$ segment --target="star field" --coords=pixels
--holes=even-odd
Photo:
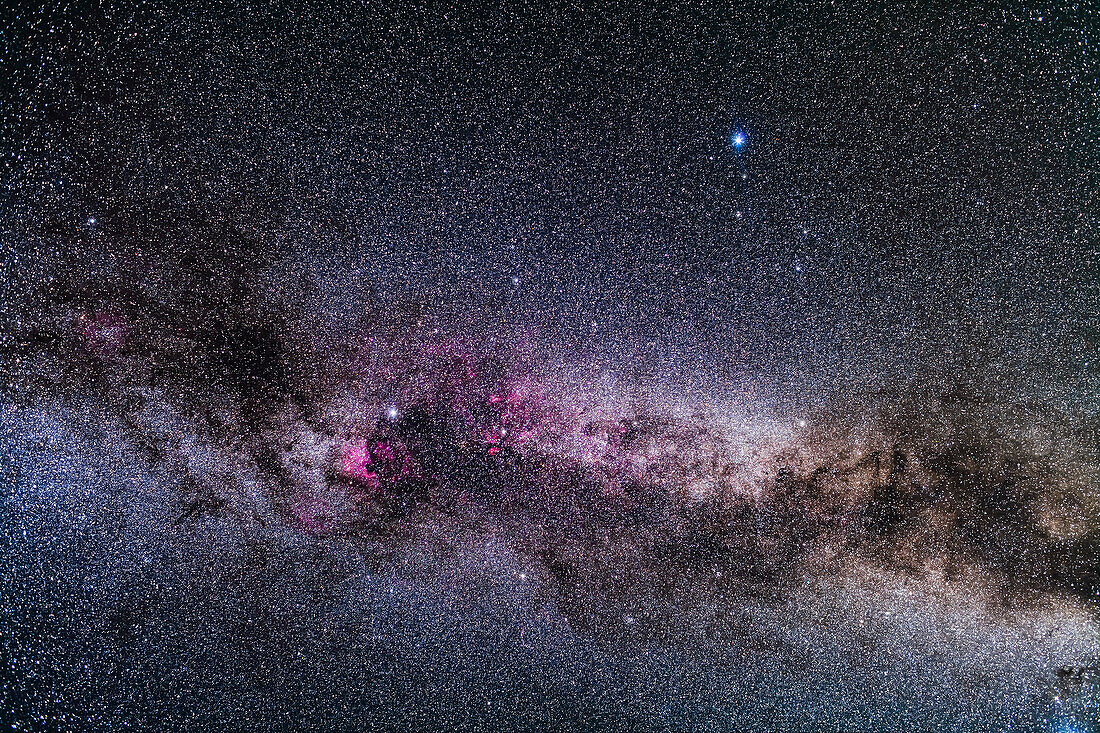
[[[639,5],[550,2],[467,7],[430,3],[311,3],[290,7],[150,2],[15,5],[0,15],[0,508],[0,722],[14,730],[333,730],[1090,731],[1100,729],[1100,459],[1099,11],[1088,3],[855,6],[847,3]]]

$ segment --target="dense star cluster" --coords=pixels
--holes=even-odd
[[[0,722],[14,730],[333,730],[1100,731],[1100,13],[1088,3],[870,7],[836,3],[719,5],[539,3],[484,7],[368,2],[261,8],[229,3],[49,3],[0,13],[0,400]]]

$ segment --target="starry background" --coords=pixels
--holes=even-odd
[[[128,728],[678,730],[1095,730],[1100,656],[1100,404],[1099,12],[1088,3],[871,7],[842,3],[652,4],[288,4],[280,7],[119,2],[12,6],[0,13],[0,249],[0,321],[3,721],[20,730]]]

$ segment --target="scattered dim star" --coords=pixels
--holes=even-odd
[[[13,3],[3,17],[5,93],[0,128],[0,426],[0,720],[14,731],[230,730],[569,731],[1100,731],[1100,485],[1095,154],[1095,3],[963,3],[947,14],[914,2],[883,10],[856,3],[761,3],[733,14],[725,3],[537,3],[480,4],[329,1],[293,4],[123,1]]]

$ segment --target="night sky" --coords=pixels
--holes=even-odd
[[[1091,2],[862,6],[846,3],[524,3],[478,7],[424,3],[168,3],[157,1],[9,4],[0,14],[0,722],[14,730],[1042,731],[1088,733],[1100,728],[1100,11]]]

